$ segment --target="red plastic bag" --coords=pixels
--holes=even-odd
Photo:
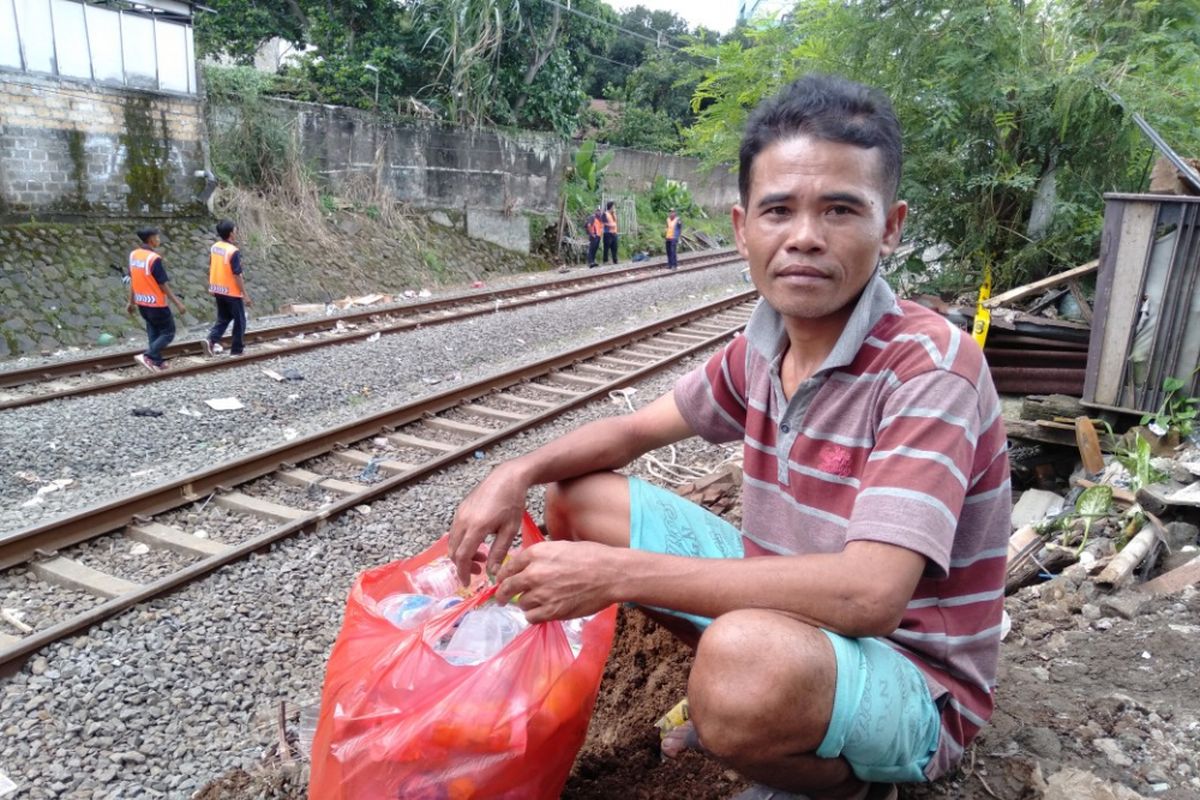
[[[378,602],[393,594],[414,592],[409,574],[448,553],[445,536],[421,555],[362,572],[351,591],[342,628],[328,662],[317,729],[313,744],[309,800],[465,800],[472,798],[527,800],[558,798],[584,738],[614,633],[616,608],[611,606],[582,624],[582,647],[574,655],[561,622],[530,625],[492,658],[470,667],[449,663],[432,645],[448,636],[466,613],[490,601],[495,589],[476,579],[469,599],[405,631],[381,615]],[[522,526],[522,540],[527,546],[544,538],[527,514]]]

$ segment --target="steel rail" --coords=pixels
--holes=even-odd
[[[757,294],[751,290],[502,374],[497,375],[318,434],[201,472],[152,490],[132,495],[59,521],[1,537],[4,565],[11,565],[15,548],[55,542],[78,543],[126,524],[143,514],[158,513],[194,500],[226,483],[238,483],[273,472],[291,462],[329,451],[330,444],[363,438],[392,425],[417,419],[434,410],[443,410],[480,396],[650,337],[657,333],[743,305]],[[82,613],[24,637],[0,650],[0,668],[11,669],[23,658],[49,644],[84,629],[137,604],[185,584],[288,536],[318,530],[328,521],[358,506],[465,458],[481,447],[490,446],[661,370],[682,359],[717,345],[741,328],[744,323],[698,341],[656,361],[582,393],[558,405],[500,429],[331,504],[300,519],[289,522],[122,595],[110,599]],[[194,491],[203,485],[205,492]]]
[[[247,331],[243,339],[250,345],[301,334],[331,330],[338,322],[351,323],[368,322],[375,318],[392,315],[412,315],[429,313],[473,302],[490,303],[542,291],[568,287],[585,282],[597,282],[616,276],[642,274],[663,275],[652,271],[659,263],[648,264],[539,282],[530,285],[493,290],[460,292],[417,302],[371,308]],[[128,367],[133,356],[143,352],[145,348],[135,348],[94,356],[86,356],[54,363],[0,372],[0,389],[52,379]],[[163,350],[163,356],[170,358],[204,354],[200,340],[173,343]],[[693,253],[683,263],[688,264],[726,258],[733,260],[740,258],[734,250]],[[228,334],[222,341],[230,340]]]
[[[220,358],[196,364],[177,366],[162,372],[142,373],[97,383],[85,384],[56,391],[25,395],[0,401],[0,410],[24,407],[63,398],[112,392],[139,385],[186,375],[223,369],[251,362],[293,354],[323,347],[362,341],[378,334],[383,335],[421,327],[429,327],[457,322],[470,318],[583,295],[653,279],[683,274],[695,270],[707,269],[740,260],[736,254],[731,257],[724,255],[710,263],[695,265],[679,272],[662,273],[640,270],[617,281],[594,282],[548,296],[539,296],[546,284],[538,284],[533,291],[527,289],[500,309],[482,303],[481,295],[466,295],[471,306],[451,315],[430,318],[406,319],[368,329],[346,333],[330,338],[304,340],[266,350],[255,351],[234,357]],[[374,311],[371,316],[384,316],[408,311],[410,307],[400,307],[392,312]],[[296,329],[276,328],[277,332],[289,329],[294,336]],[[329,328],[328,321],[324,321],[324,328]]]

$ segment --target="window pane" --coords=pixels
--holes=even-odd
[[[54,73],[54,60],[52,26],[48,0],[16,0],[17,19],[26,61],[25,68],[31,71]]]
[[[95,80],[120,84],[124,81],[121,49],[121,40],[120,17],[118,13],[89,5],[85,7],[86,18]]]
[[[16,68],[21,68],[21,63],[15,16],[12,0],[0,0],[0,66]]]
[[[185,28],[187,48],[187,64],[189,83],[188,91],[194,94],[198,92],[198,88],[195,71],[195,57],[193,35],[193,28],[189,26]]]
[[[159,84],[159,88],[165,91],[188,92],[189,86],[187,63],[187,49],[183,26],[159,21],[156,26]]]
[[[52,7],[58,72],[60,75],[90,79],[91,71],[82,5],[68,0],[51,0]]]
[[[122,42],[126,83],[132,87],[147,89],[157,89],[154,26],[152,20],[127,13],[121,13]]]

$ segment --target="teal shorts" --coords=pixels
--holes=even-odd
[[[822,629],[832,644],[836,659],[837,675],[832,715],[827,733],[814,754],[823,758],[844,757],[860,780],[876,782],[926,782],[925,769],[938,747],[941,716],[919,669],[880,638],[850,638]],[[669,491],[630,476],[630,547],[663,554],[708,558],[740,558],[745,555],[740,532],[719,517]],[[702,630],[712,622],[710,618],[663,609],[656,609],[689,620]]]

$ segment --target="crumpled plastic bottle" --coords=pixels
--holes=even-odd
[[[465,613],[457,628],[441,653],[442,657],[449,663],[462,666],[482,663],[502,651],[506,645],[530,625],[519,607],[508,605],[486,605]]]
[[[435,598],[427,595],[419,594],[397,593],[388,596],[379,601],[376,607],[379,614],[384,617],[396,627],[402,629],[415,628],[422,622],[436,611]]]

